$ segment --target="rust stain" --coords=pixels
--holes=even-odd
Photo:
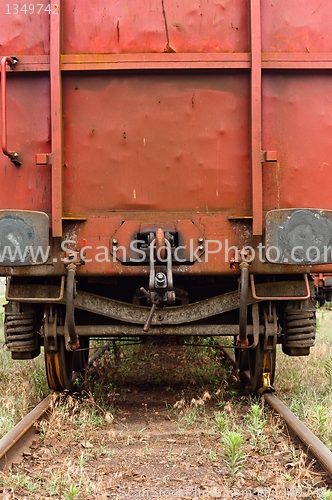
[[[120,42],[120,26],[119,21],[118,19],[116,28],[117,30],[117,40],[119,44]]]
[[[165,52],[174,53],[176,52],[171,46],[170,44],[168,28],[166,14],[164,2],[164,0],[162,0],[162,10],[164,19],[166,36],[166,45]]]

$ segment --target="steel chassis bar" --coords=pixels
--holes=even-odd
[[[238,292],[234,291],[186,305],[161,308],[156,310],[152,320],[152,325],[158,326],[165,325],[174,325],[193,322],[234,310],[239,308],[240,300]],[[74,303],[75,308],[80,309],[124,322],[141,325],[145,324],[150,307],[138,306],[78,290]],[[249,288],[248,299],[248,305],[259,302],[267,296],[272,301],[274,296],[280,300],[283,295],[286,301],[291,296],[295,297],[298,301],[308,298],[303,281],[281,281],[259,284],[255,286],[262,299],[255,299]],[[59,288],[53,285],[19,285],[11,284],[11,295],[7,298],[12,301],[33,303],[54,301],[54,297],[59,297]],[[50,294],[53,299],[49,300]]]
[[[169,53],[165,54],[146,53],[142,54],[60,54],[60,71],[105,70],[169,69],[251,69],[250,53],[212,53],[186,54]],[[267,69],[280,70],[332,69],[332,56],[328,53],[261,53],[261,64],[262,70]],[[20,62],[15,69],[15,73],[31,71],[36,72],[50,71],[50,55],[20,55]],[[9,69],[7,73],[13,73]]]
[[[320,463],[332,479],[332,453],[308,428],[288,409],[286,405],[275,396],[275,394],[269,393],[264,393],[263,395],[264,399],[283,419],[287,425],[302,442],[306,447],[308,452],[310,452]],[[236,366],[235,358],[229,349],[222,348],[222,350],[233,365]],[[248,372],[243,372],[246,379],[250,382],[250,377]]]
[[[93,332],[93,336],[101,337],[118,336],[140,337],[143,336],[176,336],[174,335],[189,336],[236,336],[239,332],[239,325],[213,325],[209,324],[201,325],[187,325],[181,326],[180,333],[178,333],[178,329],[174,326],[150,327],[149,331],[145,332],[141,326],[139,326],[128,324],[122,325],[83,325],[85,326],[76,325],[76,331],[79,337],[91,337],[91,332]],[[57,334],[61,335],[65,335],[65,327],[59,326],[57,329]],[[247,334],[253,334],[253,325],[247,325]],[[264,334],[264,327],[261,325],[259,333]]]

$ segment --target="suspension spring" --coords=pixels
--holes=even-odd
[[[298,309],[289,309],[286,313],[286,319],[285,346],[290,348],[294,347],[302,348],[314,346],[316,326],[316,322],[315,311],[311,311]]]
[[[5,314],[5,338],[8,349],[13,352],[27,352],[35,350],[37,346],[37,339],[34,333],[35,327],[35,317],[33,313],[17,313],[13,314]]]

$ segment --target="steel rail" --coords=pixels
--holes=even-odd
[[[17,453],[17,447],[22,448],[27,445],[29,439],[34,434],[36,434],[34,427],[33,427],[36,422],[42,418],[45,413],[49,410],[54,399],[54,395],[48,395],[45,399],[38,404],[34,409],[19,422],[4,436],[0,440],[0,470],[4,469],[13,455]]]
[[[25,449],[31,444],[36,433],[34,426],[35,423],[40,420],[51,407],[53,403],[57,400],[60,394],[55,392],[49,395],[43,400],[27,415],[20,421],[5,435],[0,440],[0,470],[7,469],[12,462],[13,457]],[[96,350],[96,352],[88,359],[88,365],[90,365],[110,347],[110,343],[108,342]],[[77,372],[73,372],[73,380],[80,374]]]
[[[283,419],[289,428],[301,441],[306,447],[308,452],[310,452],[319,462],[332,479],[332,452],[299,420],[275,394],[271,393],[263,393],[262,395],[269,406],[271,406]],[[236,362],[235,357],[231,351],[226,348],[222,348],[222,350],[233,366],[236,366]],[[243,376],[250,382],[250,377],[249,372],[245,371]]]

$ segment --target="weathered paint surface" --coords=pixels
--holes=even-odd
[[[325,73],[277,73],[265,75],[264,84],[263,142],[265,149],[278,150],[278,163],[264,164],[264,205],[265,209],[298,207],[313,208],[331,208],[332,200],[329,187],[332,177],[332,99],[332,76]]]
[[[17,57],[21,55],[49,54],[50,46],[49,39],[50,41],[50,17],[48,13],[42,11],[38,15],[38,10],[33,14],[26,13],[14,7],[14,3],[2,1],[0,7],[0,55],[14,55]],[[15,5],[19,5],[18,1]]]
[[[1,209],[21,209],[43,211],[50,214],[51,208],[51,169],[50,165],[40,166],[35,165],[35,153],[51,151],[50,136],[50,96],[48,80],[46,75],[41,76],[33,74],[8,74],[7,83],[7,110],[8,144],[9,149],[19,152],[19,156],[22,163],[22,167],[15,167],[6,156],[1,154],[0,165],[0,183]]]
[[[67,22],[64,32],[64,49],[66,53],[135,53],[173,51],[178,52],[243,52],[248,50],[248,39],[247,4],[246,0],[184,0],[180,2],[176,0],[149,0],[142,2],[134,0],[107,2],[103,0],[96,0],[89,2],[88,13],[86,3],[81,1],[64,2],[64,15]]]
[[[313,0],[300,2],[297,0],[273,0],[266,2],[262,2],[263,21],[262,24],[262,52],[275,52],[308,53],[331,52],[332,48],[332,33],[331,29],[332,17],[331,3],[329,1]]]
[[[250,184],[247,129],[248,125],[247,106],[248,82],[246,76],[224,75],[177,74],[168,73],[153,75],[122,75],[66,76],[64,80],[65,138],[65,212],[84,213],[89,210],[95,211],[118,210],[214,211],[235,206],[244,212],[250,196]],[[80,145],[78,150],[73,144]]]

